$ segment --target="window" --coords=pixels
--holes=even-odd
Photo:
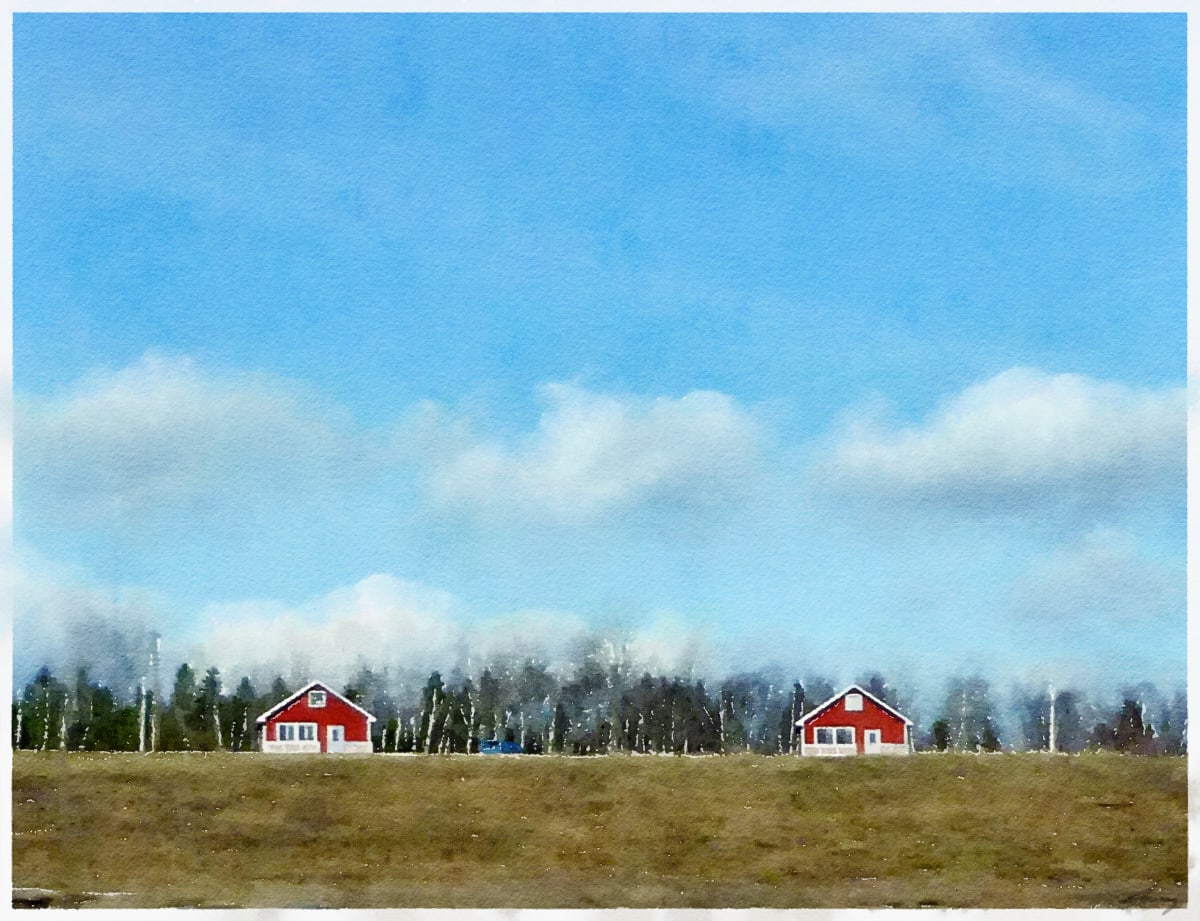
[[[816,727],[816,745],[854,745],[854,729],[850,727]]]
[[[326,693],[322,690],[314,690],[309,692],[308,697],[308,706],[311,708],[322,708],[326,706]]]
[[[299,741],[314,741],[316,737],[316,723],[280,723],[277,727],[277,740],[282,742]]]
[[[863,699],[862,694],[854,693],[846,695],[845,702],[845,709],[848,711],[863,711]]]
[[[867,730],[865,740],[867,744],[880,744],[880,730]]]

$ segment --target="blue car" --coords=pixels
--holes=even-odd
[[[509,741],[485,740],[480,742],[480,754],[518,754],[523,753],[522,747],[518,742]]]

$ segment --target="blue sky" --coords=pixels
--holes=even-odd
[[[14,680],[70,645],[87,623],[132,618],[162,631],[168,655],[206,657],[225,669],[342,667],[360,653],[383,665],[443,664],[521,637],[551,656],[586,629],[619,633],[664,667],[725,671],[765,664],[846,681],[877,667],[921,687],[978,667],[1001,680],[1181,683],[1185,673],[1185,21],[1182,15],[894,16],[149,16],[17,15],[14,25],[14,221],[15,533],[19,559]]]

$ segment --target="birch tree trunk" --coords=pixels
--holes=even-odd
[[[146,733],[147,702],[145,691],[145,679],[143,678],[139,685],[139,732],[138,749],[139,753],[145,753]]]
[[[41,747],[41,751],[47,751],[50,732],[50,720],[49,691],[47,687],[43,695],[44,714],[43,721],[43,738]]]
[[[437,711],[437,690],[435,686],[432,693],[430,714],[426,730],[426,739],[423,747],[427,754],[432,754],[433,732]]]

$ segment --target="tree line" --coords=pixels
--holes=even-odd
[[[470,677],[457,668],[445,677],[436,670],[422,682],[402,680],[364,667],[340,691],[375,716],[372,741],[376,751],[404,753],[475,753],[484,740],[515,741],[527,752],[585,755],[619,752],[693,754],[752,752],[782,755],[798,749],[795,720],[833,695],[834,685],[820,675],[790,682],[758,671],[735,674],[715,684],[640,670],[606,643],[596,642],[568,674],[558,674],[536,658],[499,660]],[[262,690],[244,676],[229,690],[216,667],[200,673],[186,662],[177,669],[168,695],[141,684],[124,699],[80,669],[66,681],[42,667],[12,706],[13,746],[21,749],[87,751],[249,751],[258,748],[257,717],[298,690],[278,675]],[[1143,754],[1183,754],[1186,750],[1186,695],[1180,690],[1169,699],[1148,682],[1127,689],[1116,706],[1093,703],[1077,689],[1013,688],[1004,703],[981,676],[948,679],[942,705],[927,724],[917,719],[912,702],[875,672],[856,682],[872,694],[914,719],[916,749],[969,751],[1106,749]]]

